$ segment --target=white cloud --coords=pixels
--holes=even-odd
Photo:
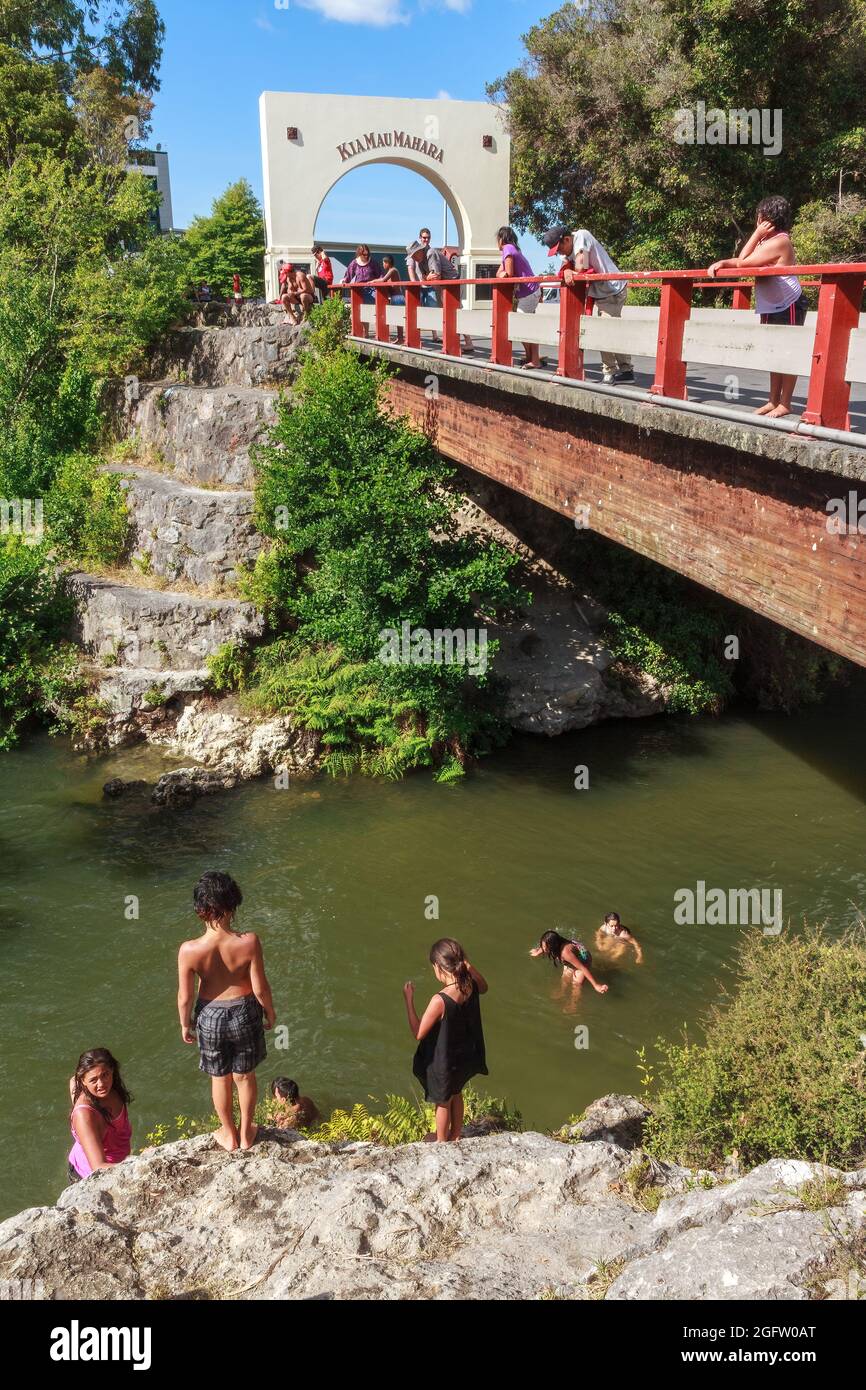
[[[471,8],[472,0],[440,0],[446,9],[459,13],[466,13]]]
[[[437,92],[435,100],[443,101],[448,100],[452,100],[451,94],[445,89],[441,89]]]
[[[268,18],[260,16],[255,19],[256,26],[267,32],[274,32],[274,25]]]
[[[342,23],[382,27],[389,27],[396,24],[405,24],[409,22],[409,16],[403,13],[400,8],[401,0],[295,0],[301,7],[319,12],[324,18]]]

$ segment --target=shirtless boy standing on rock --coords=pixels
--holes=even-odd
[[[257,1099],[256,1067],[266,1058],[265,1030],[274,1026],[274,1010],[270,987],[265,973],[261,943],[253,932],[237,933],[231,927],[242,898],[241,889],[227,873],[209,871],[202,876],[193,891],[194,910],[205,925],[205,934],[180,946],[178,957],[178,1008],[182,1039],[187,1044],[199,1043],[201,1070],[211,1076],[213,1104],[222,1127],[213,1136],[225,1150],[249,1149],[256,1139],[257,1127],[253,1120]],[[237,1088],[240,1111],[240,1131],[234,1123],[233,1085]],[[199,980],[199,997],[192,1011],[196,975]]]

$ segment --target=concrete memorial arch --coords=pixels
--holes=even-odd
[[[287,260],[309,267],[317,217],[327,194],[344,175],[356,168],[375,163],[397,164],[425,177],[445,199],[454,218],[461,249],[461,273],[466,279],[490,274],[500,260],[495,238],[496,229],[509,218],[510,140],[498,108],[485,102],[342,96],[326,94],[264,92],[260,99],[260,111],[267,241],[266,278],[268,298],[277,298],[279,261]],[[359,218],[357,240],[371,240]],[[466,295],[466,307],[472,307],[476,296]]]

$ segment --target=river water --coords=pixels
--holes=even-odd
[[[485,1089],[518,1104],[529,1127],[552,1128],[608,1090],[637,1091],[636,1048],[693,1025],[729,978],[739,927],[674,924],[674,894],[703,880],[708,887],[781,889],[786,920],[827,919],[839,931],[866,902],[862,679],[820,707],[794,717],[732,714],[718,720],[659,719],[608,724],[557,740],[519,738],[456,786],[438,786],[423,774],[398,783],[319,780],[282,791],[263,781],[178,811],[151,808],[146,801],[103,801],[101,787],[108,776],[153,773],[157,755],[145,750],[87,762],[62,742],[40,737],[0,761],[0,926],[5,1006],[0,1013],[0,1091],[4,1160],[0,1216],[52,1201],[65,1182],[68,1078],[83,1048],[108,1045],[118,1056],[135,1099],[132,1114],[136,1147],[156,1121],[207,1113],[210,1096],[194,1050],[180,1042],[174,1000],[176,947],[198,927],[190,906],[192,883],[209,866],[232,871],[246,893],[240,922],[261,934],[279,1020],[288,1031],[288,1051],[270,1052],[259,1078],[292,1075],[323,1109],[411,1091],[413,1041],[406,1026],[401,985],[413,977],[422,1007],[435,985],[425,954],[438,935],[456,935],[491,984],[483,1009],[490,1073]],[[595,962],[609,994],[559,995],[559,979],[548,962],[527,956],[540,932],[552,926],[592,943],[596,924],[613,908],[637,931],[645,961]],[[573,787],[578,764],[588,767],[589,789]]]

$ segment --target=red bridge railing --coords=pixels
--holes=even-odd
[[[441,297],[442,352],[449,356],[461,356],[459,320],[463,286],[482,285],[492,292],[491,366],[512,366],[512,345],[509,324],[515,286],[531,282],[560,287],[558,343],[558,374],[572,380],[584,380],[584,364],[580,336],[581,318],[594,307],[588,288],[593,281],[621,280],[634,287],[659,289],[660,301],[652,394],[675,399],[687,399],[683,337],[696,290],[733,289],[733,309],[747,309],[751,299],[751,280],[793,273],[808,286],[819,286],[818,311],[804,423],[837,430],[849,430],[850,383],[846,378],[850,333],[857,328],[866,279],[866,263],[841,263],[724,271],[724,279],[709,279],[705,270],[640,271],[609,274],[584,273],[569,287],[553,276],[435,281],[400,281],[332,286],[332,293],[349,293],[351,304],[351,333],[357,337],[367,336],[361,312],[365,293],[375,293],[374,338],[383,343],[391,341],[387,312],[393,292],[405,294],[404,344],[409,348],[422,348],[418,316],[424,289],[435,289]]]

